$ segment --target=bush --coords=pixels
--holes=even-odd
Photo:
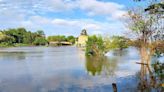
[[[75,37],[73,36],[69,36],[66,38],[68,42],[70,42],[74,44],[75,42]]]
[[[90,36],[89,35],[88,40],[86,44],[86,55],[100,56],[104,55],[105,54],[104,43],[104,42],[101,36],[92,35],[94,36]]]
[[[5,42],[1,42],[0,45],[0,47],[9,47],[13,45],[10,43]]]
[[[33,43],[35,45],[45,45],[49,42],[43,37],[39,37],[35,38],[35,39]]]
[[[117,49],[124,50],[122,49],[128,48],[129,44],[128,46],[128,41],[125,37],[121,36],[113,36],[111,39],[111,40],[108,47],[110,50]]]

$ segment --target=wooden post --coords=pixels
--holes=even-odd
[[[112,83],[113,91],[113,92],[117,92],[117,87],[116,83]]]

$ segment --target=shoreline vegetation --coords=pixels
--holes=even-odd
[[[16,47],[31,46],[47,46],[51,45],[48,43],[52,42],[56,42],[58,43],[54,46],[59,46],[63,45],[59,43],[63,42],[68,42],[72,44],[72,46],[75,42],[75,37],[73,36],[68,36],[60,35],[48,36],[47,38],[43,30],[39,30],[35,32],[28,31],[24,28],[13,28],[11,29],[0,30],[0,47]]]
[[[44,47],[53,46],[74,46],[81,47],[77,45],[78,37],[61,35],[54,35],[46,37],[46,36],[43,30],[39,30],[35,32],[28,31],[24,28],[11,28],[13,29],[0,30],[0,47],[6,48],[9,47],[19,47],[38,46],[46,46]],[[86,43],[84,47],[83,46],[80,48],[83,48],[85,52],[86,56],[103,56],[108,52],[112,50],[120,50],[120,51],[127,48],[131,46],[140,49],[142,44],[143,44],[142,40],[138,39],[134,40],[130,39],[125,36],[111,36],[113,37],[98,35],[86,35],[88,39],[89,40],[85,41]],[[162,47],[164,43],[163,39],[159,41],[155,41],[158,43],[156,47],[155,54],[155,55],[159,55],[164,52],[164,50]],[[82,33],[84,30],[83,28]]]
[[[107,37],[103,37],[100,35],[97,36],[95,35],[91,36],[89,36],[88,41],[86,43],[86,55],[89,56],[103,56],[108,52],[112,50],[120,50],[120,51],[124,49],[129,47],[130,46],[129,41],[130,39],[127,38],[123,36],[117,36]]]
[[[130,45],[128,44],[130,39],[127,38],[123,36],[116,36],[108,37],[104,37],[100,35],[87,35],[87,33],[85,29],[83,29],[81,35],[86,35],[87,39],[80,39],[79,37],[59,35],[55,35],[46,37],[46,36],[43,30],[39,30],[35,32],[28,31],[24,28],[11,28],[13,29],[0,30],[0,47],[19,47],[36,46],[47,46],[45,47],[52,46],[75,46],[83,48],[85,52],[86,56],[103,56],[108,52],[111,50],[122,50],[129,47]],[[79,44],[83,46],[78,46],[78,39],[86,45],[84,47],[81,43]],[[84,40],[86,41],[83,41]]]

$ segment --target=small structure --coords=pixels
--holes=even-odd
[[[78,47],[85,47],[86,45],[87,40],[88,42],[88,38],[87,31],[84,29],[83,29],[80,35],[77,39],[76,44]]]

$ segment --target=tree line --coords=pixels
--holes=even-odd
[[[54,36],[48,36],[47,40],[50,42],[63,42],[61,41],[72,42],[70,43],[74,44],[76,39],[74,36],[70,36],[60,35],[56,35]]]
[[[28,31],[24,28],[11,28],[13,29],[0,30],[0,47],[18,46],[33,46],[48,45],[50,41],[68,41],[72,43],[75,43],[75,37],[73,36],[67,36],[67,37],[63,35],[49,36],[46,38],[45,34],[43,30],[39,30],[35,32]]]
[[[11,28],[13,29],[1,30],[0,33],[0,45],[3,47],[10,46],[25,45],[44,45],[48,43],[48,41],[46,40],[44,32],[41,30],[39,30],[36,32],[27,31],[25,28]]]

